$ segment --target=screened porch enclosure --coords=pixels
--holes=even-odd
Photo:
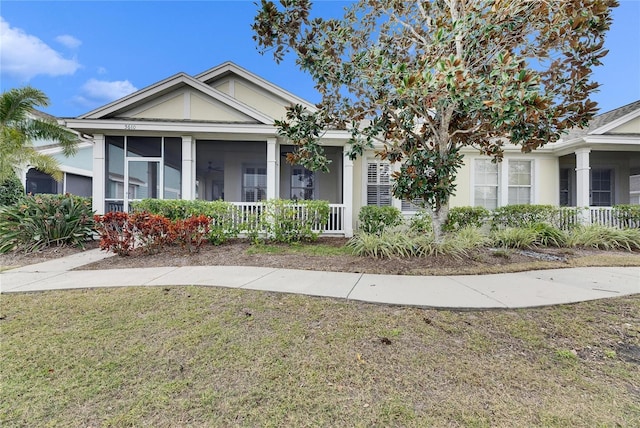
[[[246,203],[259,202],[268,199],[267,194],[268,173],[267,147],[265,142],[196,140],[196,198],[209,201],[220,200],[237,203]],[[330,172],[326,173],[308,170],[300,165],[290,165],[286,160],[286,155],[293,150],[293,146],[280,145],[276,165],[275,195],[280,199],[303,200],[326,200],[333,204],[342,204],[342,147],[325,147],[326,154],[332,162]]]

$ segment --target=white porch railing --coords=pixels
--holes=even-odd
[[[582,209],[573,207],[568,207],[560,210],[558,222],[561,227],[565,228],[571,225],[579,224],[588,225],[599,225],[608,227],[625,228],[640,228],[640,224],[635,223],[631,220],[621,220],[615,213],[612,207],[587,207]]]
[[[264,205],[260,202],[230,202],[237,209],[233,210],[232,217],[235,227],[248,224],[254,227],[258,225],[261,216],[264,212]],[[345,234],[345,217],[344,219],[345,207],[343,204],[329,204],[329,214],[326,224],[321,224],[317,223],[313,227],[314,232],[318,232],[329,235],[334,234]],[[305,205],[293,205],[292,208],[296,209],[298,218],[302,219],[306,218],[308,214]]]

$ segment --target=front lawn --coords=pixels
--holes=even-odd
[[[0,423],[3,427],[24,426],[296,426],[640,426],[640,296],[537,309],[461,312],[394,307],[330,299],[242,290],[190,287],[160,287],[62,291],[2,295],[0,373],[2,388]]]

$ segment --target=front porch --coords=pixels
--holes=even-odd
[[[234,205],[233,215],[239,224],[252,214],[261,213],[264,200],[283,199],[296,201],[309,200],[327,200],[330,205],[330,214],[326,224],[314,225],[315,230],[324,234],[352,236],[352,210],[346,201],[352,201],[353,163],[344,157],[342,146],[326,146],[326,153],[332,162],[331,172],[323,173],[310,171],[301,166],[288,164],[285,159],[294,146],[280,144],[276,138],[267,138],[261,141],[246,141],[167,136],[163,137],[122,135],[118,136],[97,136],[94,154],[94,171],[97,177],[104,177],[104,188],[100,184],[102,180],[94,180],[93,197],[94,210],[99,213],[111,211],[129,211],[132,202],[147,198],[215,201],[222,200]],[[306,215],[303,204],[297,208],[301,217]]]

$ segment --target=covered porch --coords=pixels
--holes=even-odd
[[[327,200],[331,206],[327,224],[317,225],[317,230],[325,234],[352,236],[350,204],[344,202],[352,200],[353,163],[344,156],[343,146],[326,146],[325,150],[332,163],[331,171],[327,173],[310,171],[301,166],[286,163],[286,155],[293,150],[293,146],[282,144],[275,138],[243,140],[186,136],[94,135],[94,173],[105,180],[94,180],[93,199],[95,212],[129,211],[132,202],[146,198],[200,200],[210,201],[221,200],[231,203],[239,220],[261,211],[263,201],[274,199],[303,200]],[[301,204],[298,210],[300,216],[305,216],[304,208]]]

